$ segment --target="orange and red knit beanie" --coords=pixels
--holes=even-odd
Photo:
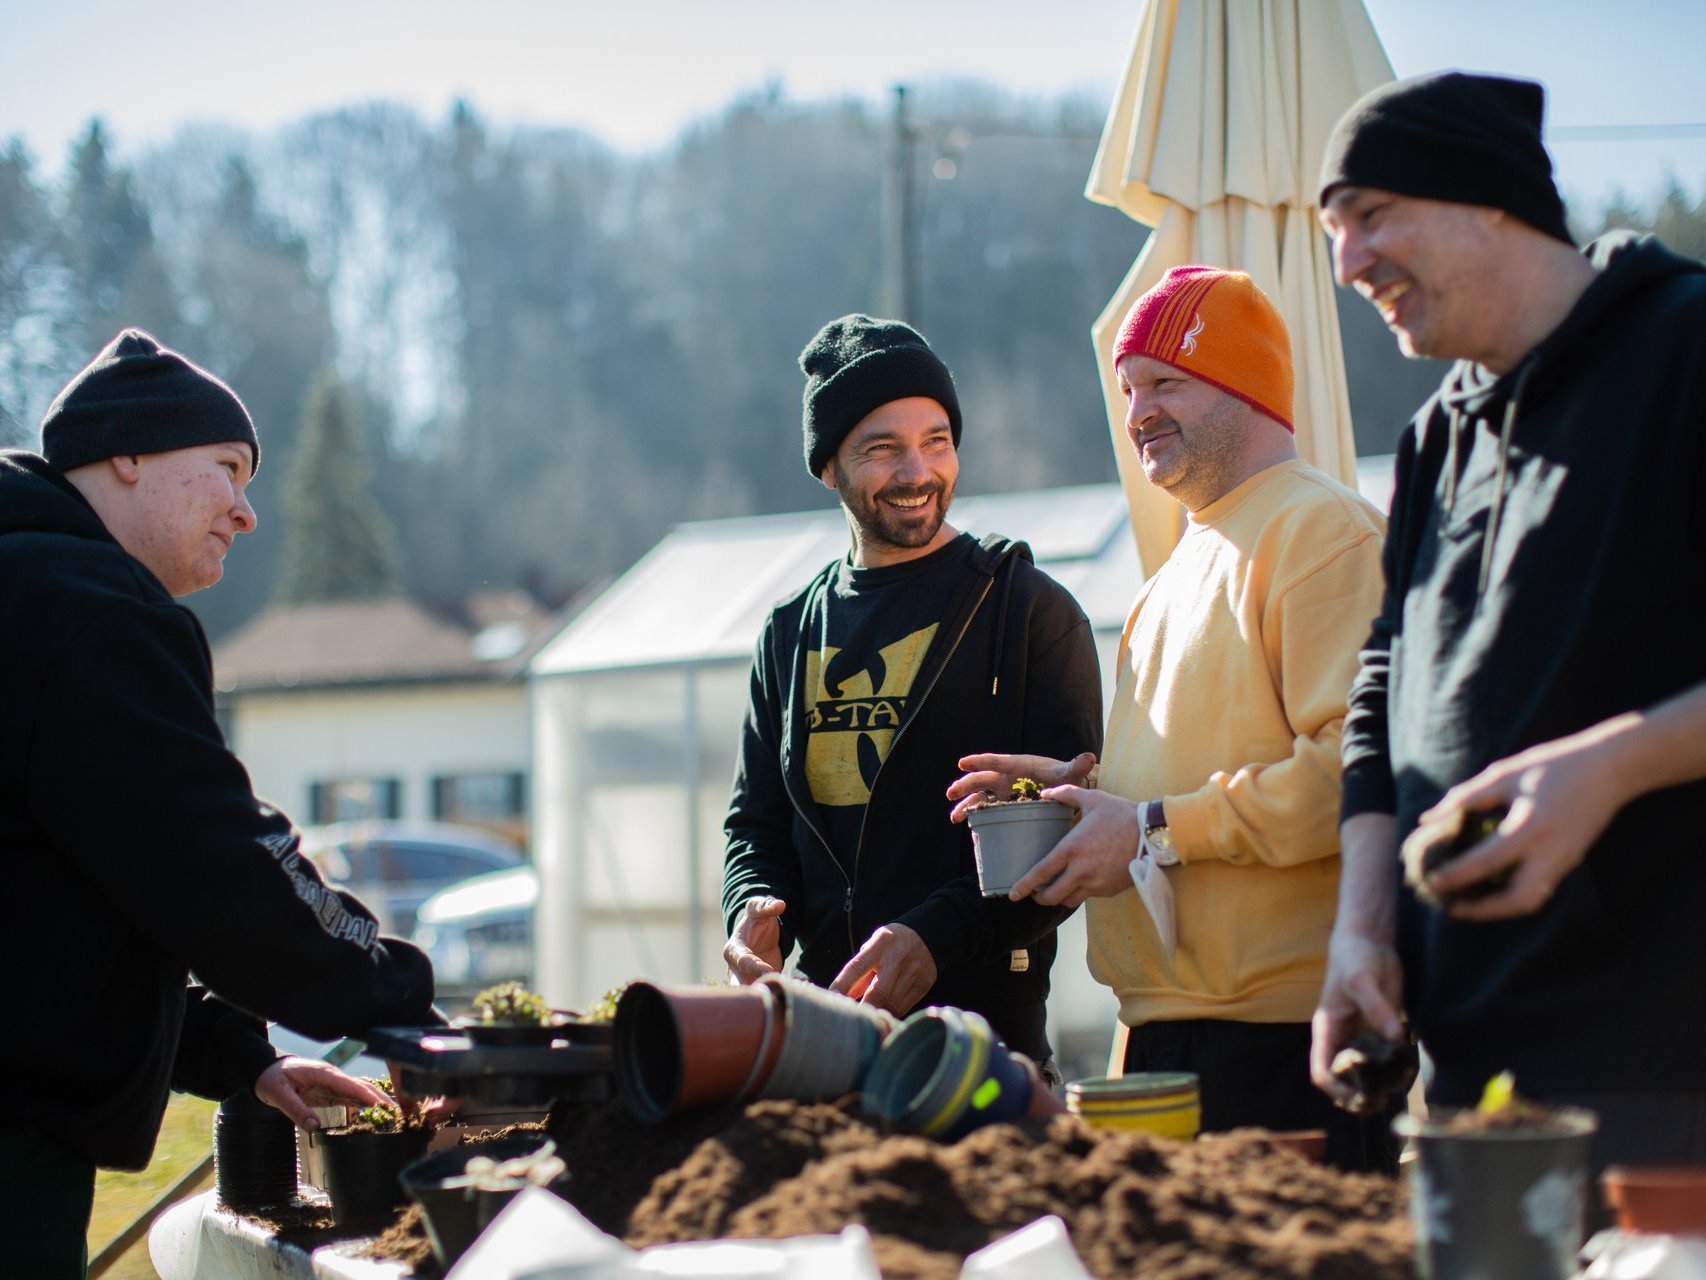
[[[1293,413],[1294,376],[1288,332],[1280,314],[1247,274],[1201,265],[1176,266],[1134,303],[1121,325],[1113,350],[1114,365],[1133,354],[1154,358],[1246,402],[1294,432]]]

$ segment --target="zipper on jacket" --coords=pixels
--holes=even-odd
[[[995,577],[1001,570],[1002,562],[998,561],[996,567],[971,608],[943,661],[939,664],[905,724],[898,730],[887,754],[871,784],[870,794],[861,817],[859,836],[856,844],[853,875],[849,881],[845,915],[850,946],[856,951],[858,944],[853,940],[852,917],[853,894],[872,802],[875,797],[875,791],[888,760],[892,759],[902,737],[921,711],[925,701],[932,692],[955,655],[977,614],[993,586]]]

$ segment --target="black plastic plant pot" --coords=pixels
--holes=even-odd
[[[385,1133],[333,1129],[317,1134],[317,1143],[324,1155],[326,1191],[331,1200],[334,1220],[339,1226],[385,1218],[407,1203],[399,1178],[402,1169],[422,1156],[432,1135],[428,1129],[418,1128]]]
[[[1589,1190],[1588,1148],[1598,1122],[1591,1112],[1560,1107],[1543,1123],[1465,1132],[1454,1128],[1449,1117],[1423,1119],[1403,1114],[1394,1121],[1394,1131],[1415,1144],[1416,1158],[1411,1164],[1411,1210],[1416,1232],[1419,1273],[1426,1280],[1567,1280],[1577,1274],[1576,1256],[1583,1239]]]
[[[470,1019],[457,1022],[456,1029],[462,1031],[475,1045],[508,1047],[525,1046],[546,1046],[564,1035],[564,1028],[572,1021],[565,1016],[553,1014],[549,1021],[540,1024],[486,1023]]]
[[[297,1141],[294,1126],[282,1113],[258,1100],[252,1093],[240,1093],[222,1101],[214,1120],[215,1182],[218,1202],[231,1209],[242,1210],[290,1204],[298,1191]]]
[[[431,1247],[439,1264],[448,1271],[523,1186],[491,1190],[444,1184],[461,1178],[468,1160],[481,1155],[500,1162],[532,1154],[547,1140],[542,1134],[514,1136],[463,1145],[419,1159],[402,1171],[401,1184],[408,1197],[420,1205]]]

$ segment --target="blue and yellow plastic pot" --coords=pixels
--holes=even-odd
[[[978,1014],[949,1007],[933,1007],[910,1015],[883,1045],[865,1080],[862,1104],[867,1113],[919,1134],[953,1140],[982,1125],[1018,1119],[1030,1108],[1035,1077],[998,1039],[986,1020]]]
[[[1193,1140],[1199,1131],[1201,1119],[1199,1082],[1195,1073],[1133,1073],[1116,1077],[1097,1077],[1071,1082],[1066,1086],[1067,1109],[1097,1127],[1116,1130],[1142,1130],[1158,1136],[1180,1140]]]

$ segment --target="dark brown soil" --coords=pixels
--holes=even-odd
[[[1205,1138],[1188,1144],[1097,1130],[1069,1115],[981,1129],[955,1144],[879,1132],[858,1115],[851,1099],[839,1104],[759,1102],[740,1112],[701,1110],[652,1128],[633,1120],[620,1103],[564,1108],[548,1124],[570,1169],[569,1197],[592,1222],[633,1246],[721,1237],[769,1238],[836,1232],[852,1221],[868,1227],[885,1280],[954,1280],[965,1255],[1049,1213],[1063,1218],[1086,1268],[1097,1277],[1143,1276],[1149,1280],[1411,1280],[1416,1265],[1403,1192],[1390,1178],[1339,1173],[1282,1149],[1258,1129]],[[366,1253],[407,1261],[421,1278],[439,1276],[416,1208],[410,1207]]]
[[[1401,1190],[1389,1179],[1341,1174],[1280,1150],[1256,1130],[1183,1144],[1099,1131],[1070,1116],[985,1128],[952,1145],[876,1131],[846,1105],[760,1102],[737,1114],[703,1111],[652,1129],[639,1125],[617,1104],[554,1115],[552,1127],[571,1172],[570,1197],[590,1220],[634,1246],[721,1236],[759,1238],[836,1232],[851,1221],[868,1227],[885,1278],[952,1279],[966,1254],[1050,1212],[1063,1218],[1088,1269],[1096,1276],[1234,1280],[1258,1277],[1365,1280],[1414,1276],[1413,1246]]]

